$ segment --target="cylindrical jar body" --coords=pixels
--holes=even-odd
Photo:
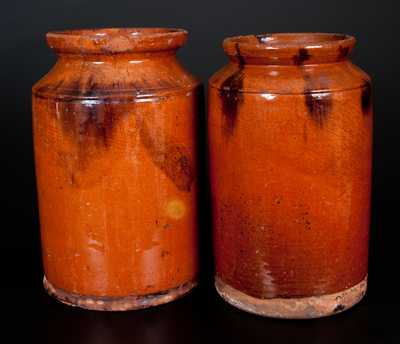
[[[245,310],[266,316],[290,318],[309,318],[330,315],[344,310],[360,300],[366,291],[371,175],[372,120],[370,78],[347,59],[354,44],[354,37],[329,34],[271,34],[273,35],[241,36],[225,40],[224,47],[231,60],[229,64],[211,78],[209,86],[209,144],[217,289],[227,301]]]
[[[147,307],[170,301],[186,293],[195,285],[197,272],[196,183],[196,115],[198,82],[177,62],[175,52],[186,40],[186,31],[171,29],[105,29],[61,32],[48,34],[48,43],[59,55],[57,64],[33,89],[33,119],[35,154],[45,281],[47,291],[63,302],[91,309],[106,310],[121,310]]]

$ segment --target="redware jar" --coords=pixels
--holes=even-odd
[[[48,45],[58,54],[58,61],[48,74],[33,87],[33,118],[35,153],[44,268],[45,272],[44,285],[49,293],[64,303],[94,310],[124,310],[148,307],[174,300],[191,290],[196,283],[197,269],[196,204],[196,177],[195,132],[198,81],[181,66],[176,58],[176,51],[186,42],[187,32],[179,29],[148,28],[116,29],[108,29],[53,32],[47,34]]]
[[[213,207],[214,243],[216,263],[216,289],[226,301],[243,310],[266,316],[286,318],[311,318],[331,315],[345,310],[358,302],[366,292],[370,198],[372,128],[371,91],[370,78],[350,62],[349,55],[355,43],[354,37],[336,34],[311,33],[307,34],[273,34],[241,36],[225,39],[223,46],[231,62],[211,78],[209,84],[209,137],[210,171]]]

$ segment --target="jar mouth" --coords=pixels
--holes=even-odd
[[[334,33],[267,33],[265,34],[249,35],[230,37],[224,40],[223,45],[224,49],[228,56],[240,62],[267,64],[298,65],[340,61],[348,58],[356,42],[355,38],[349,35]]]
[[[137,53],[176,50],[185,44],[188,33],[186,30],[177,28],[101,28],[97,29],[85,29],[58,31],[48,32],[46,36],[49,47],[58,53],[67,54],[106,54],[129,53]]]

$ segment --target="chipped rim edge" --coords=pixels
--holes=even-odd
[[[287,319],[310,319],[324,317],[338,314],[350,308],[359,302],[364,296],[367,290],[367,280],[368,275],[359,283],[352,287],[337,293],[301,298],[293,298],[289,299],[285,298],[263,299],[259,299],[248,295],[226,284],[219,277],[215,276],[215,287],[220,296],[227,302],[233,306],[247,312],[267,317]]]
[[[195,281],[186,282],[175,288],[153,294],[145,295],[130,295],[123,297],[88,296],[67,292],[61,289],[55,287],[43,276],[43,284],[46,291],[52,297],[61,302],[70,306],[83,308],[84,309],[100,311],[125,311],[142,309],[160,305],[171,302],[184,296],[190,292],[198,283]]]

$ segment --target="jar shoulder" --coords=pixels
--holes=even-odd
[[[230,63],[214,74],[209,81],[209,85],[213,88],[226,90],[233,89],[240,92],[249,93],[299,94],[303,94],[309,92],[332,92],[363,87],[370,84],[371,80],[367,74],[349,61],[346,61],[338,63],[292,66],[262,65],[242,65]]]
[[[35,97],[49,98],[76,99],[93,99],[129,97],[153,97],[162,96],[166,94],[192,90],[200,84],[199,80],[191,74],[174,58],[159,60],[114,60],[110,59],[101,61],[78,59],[69,60],[61,58],[47,74],[33,86],[32,92]]]

